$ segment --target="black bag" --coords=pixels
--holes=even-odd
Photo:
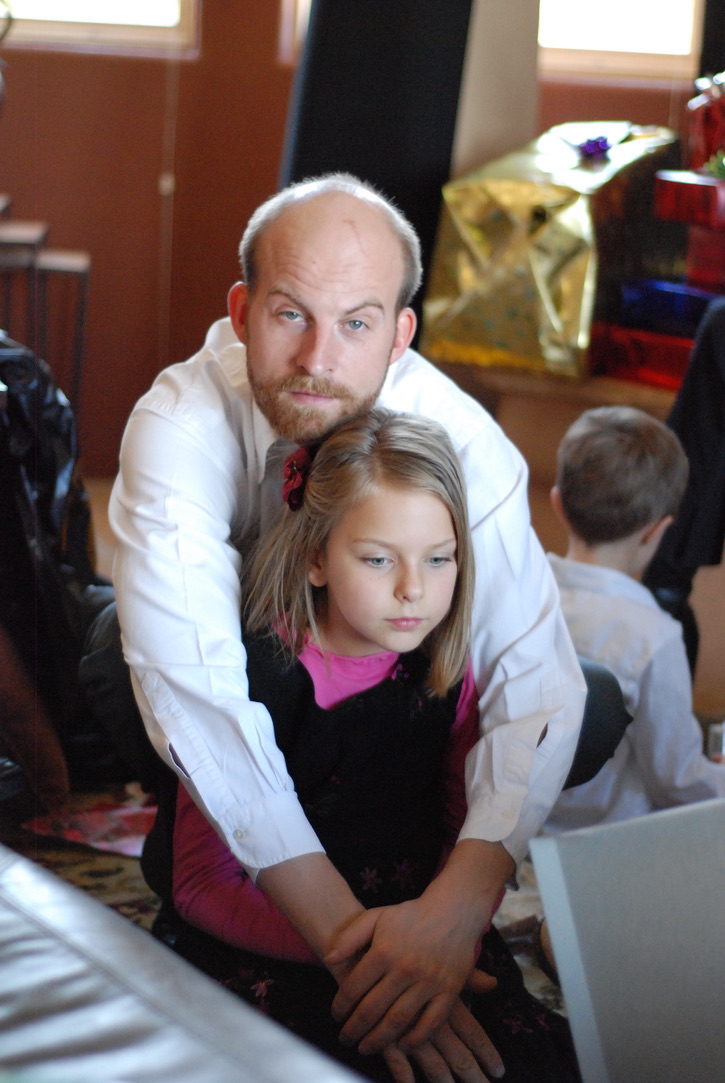
[[[58,733],[74,783],[82,784],[115,777],[114,754],[92,719],[77,676],[85,633],[92,617],[113,597],[110,584],[95,574],[89,499],[79,473],[75,417],[66,396],[55,384],[48,364],[0,331],[0,441],[0,622],[12,641]]]

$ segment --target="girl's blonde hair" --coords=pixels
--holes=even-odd
[[[457,579],[449,613],[420,645],[431,661],[428,682],[431,693],[442,697],[464,674],[469,646],[474,572],[464,484],[456,453],[444,428],[430,419],[375,408],[336,427],[318,447],[305,485],[303,502],[297,511],[285,506],[272,534],[263,540],[249,566],[245,627],[255,633],[276,625],[293,654],[301,651],[307,631],[319,642],[317,619],[324,601],[323,588],[314,588],[307,578],[312,554],[324,552],[331,531],[350,507],[385,486],[430,493],[441,500],[451,515],[457,542]]]

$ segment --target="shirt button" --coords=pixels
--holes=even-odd
[[[233,833],[233,838],[238,841],[243,840],[246,836],[246,831],[241,829],[236,829]]]

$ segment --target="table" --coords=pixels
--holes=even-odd
[[[482,366],[468,363],[439,361],[430,356],[431,361],[495,416],[499,415],[504,399],[521,398],[539,400],[554,400],[582,411],[594,407],[608,405],[626,405],[641,409],[662,420],[668,416],[676,393],[671,390],[608,377],[594,375],[577,377],[563,376],[512,367]]]

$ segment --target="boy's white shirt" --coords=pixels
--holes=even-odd
[[[712,763],[704,756],[702,730],[692,711],[691,678],[680,624],[658,605],[648,588],[621,571],[547,554],[561,594],[563,611],[578,654],[608,667],[618,679],[632,720],[614,755],[592,781],[563,792],[543,827],[542,835],[646,814],[656,809],[725,795],[725,766]]]

